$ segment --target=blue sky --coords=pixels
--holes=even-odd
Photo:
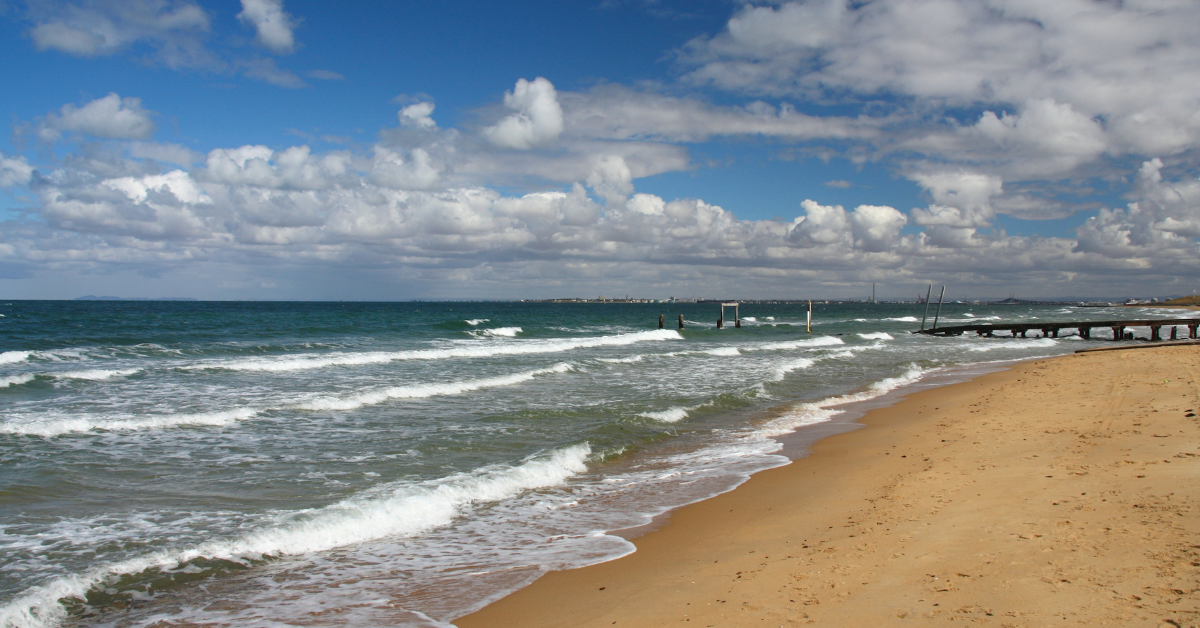
[[[1049,6],[1018,0],[936,0],[759,2],[669,1],[358,3],[347,6],[289,0],[195,1],[32,0],[0,3],[3,104],[11,132],[0,144],[0,293],[8,298],[69,298],[89,293],[243,299],[529,298],[624,293],[652,296],[698,293],[750,297],[852,296],[873,280],[899,297],[930,281],[971,286],[974,294],[1115,296],[1194,293],[1200,231],[1200,118],[1200,44],[1184,25],[1197,23],[1200,9],[1189,3],[1068,0]]]

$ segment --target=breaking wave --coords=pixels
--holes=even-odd
[[[12,386],[18,386],[29,382],[36,378],[31,374],[19,374],[6,377],[0,377],[0,388],[6,388]]]
[[[529,490],[558,485],[587,470],[586,462],[591,450],[587,443],[559,449],[546,455],[528,458],[516,466],[492,465],[470,472],[415,484],[401,482],[383,485],[320,509],[293,512],[280,524],[253,530],[240,537],[209,542],[187,549],[156,552],[111,564],[97,566],[84,573],[58,577],[48,583],[28,588],[0,610],[0,627],[47,628],[56,625],[68,616],[62,601],[85,598],[86,594],[115,576],[139,574],[151,570],[171,570],[198,559],[215,559],[241,562],[268,557],[314,553],[388,537],[411,537],[445,525],[475,504],[499,502]]]
[[[690,408],[680,407],[673,407],[666,410],[657,412],[647,412],[639,414],[639,416],[666,423],[676,423],[687,417],[689,412]]]
[[[394,399],[407,399],[424,398],[443,395],[454,395],[481,389],[513,385],[529,381],[540,375],[566,372],[572,369],[571,364],[561,363],[552,367],[497,377],[457,382],[390,387],[356,394],[346,397],[334,397],[315,400],[291,406],[296,409],[321,411],[336,410],[344,411],[385,402]]]
[[[33,351],[6,351],[1,353],[0,354],[0,364],[10,364],[24,361],[33,355]]]
[[[225,411],[188,414],[182,413],[122,418],[101,418],[86,416],[47,418],[21,422],[8,421],[0,425],[0,434],[7,434],[52,437],[72,433],[86,432],[98,430],[111,431],[125,431],[187,426],[223,426],[256,416],[260,410],[249,408],[242,408]]]
[[[767,436],[777,436],[789,433],[799,427],[825,421],[844,411],[834,407],[845,404],[864,401],[879,397],[903,386],[908,385],[920,380],[927,371],[913,363],[905,373],[895,377],[883,379],[873,383],[865,390],[856,393],[834,396],[815,402],[800,404],[780,417],[769,422],[758,431]]]
[[[585,348],[628,345],[643,342],[674,340],[682,340],[682,336],[675,330],[653,330],[618,335],[556,340],[527,340],[509,343],[495,344],[490,343],[442,348],[389,352],[371,352],[305,357],[294,357],[278,359],[253,359],[197,364],[181,368],[192,370],[215,369],[237,371],[281,372],[339,366],[378,364],[401,360],[432,360],[456,358],[470,358],[553,353]]]

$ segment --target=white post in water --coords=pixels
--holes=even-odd
[[[806,329],[807,327],[807,332],[811,334],[812,314],[812,302],[810,299],[808,302],[807,320]]]
[[[925,328],[931,294],[932,284],[930,284],[927,290],[927,295],[925,301],[925,307],[921,325],[921,330],[922,332]]]
[[[932,329],[936,329],[937,322],[940,315],[940,311],[945,291],[945,286],[943,285],[939,296],[939,300],[938,307],[935,314],[935,318],[933,324]]]

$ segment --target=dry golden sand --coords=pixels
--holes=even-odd
[[[821,440],[806,459],[756,475],[733,492],[677,510],[665,526],[635,540],[638,551],[621,559],[581,569],[551,573],[526,588],[456,622],[462,628],[570,626],[784,626],[813,623],[830,626],[908,626],[956,623],[995,626],[1196,626],[1200,620],[1200,424],[1200,347],[1185,346],[1079,354],[1024,364],[965,383],[922,392],[862,418],[867,428]]]

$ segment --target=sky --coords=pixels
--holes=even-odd
[[[736,2],[721,0],[540,0],[334,3],[293,0],[0,0],[0,102],[11,132],[0,139],[0,299],[59,299],[90,295],[246,300],[530,299],[564,297],[865,298],[875,282],[879,298],[912,298],[930,284],[947,285],[947,298],[1145,297],[1195,294],[1200,284],[1200,4],[1187,0],[831,0]]]

